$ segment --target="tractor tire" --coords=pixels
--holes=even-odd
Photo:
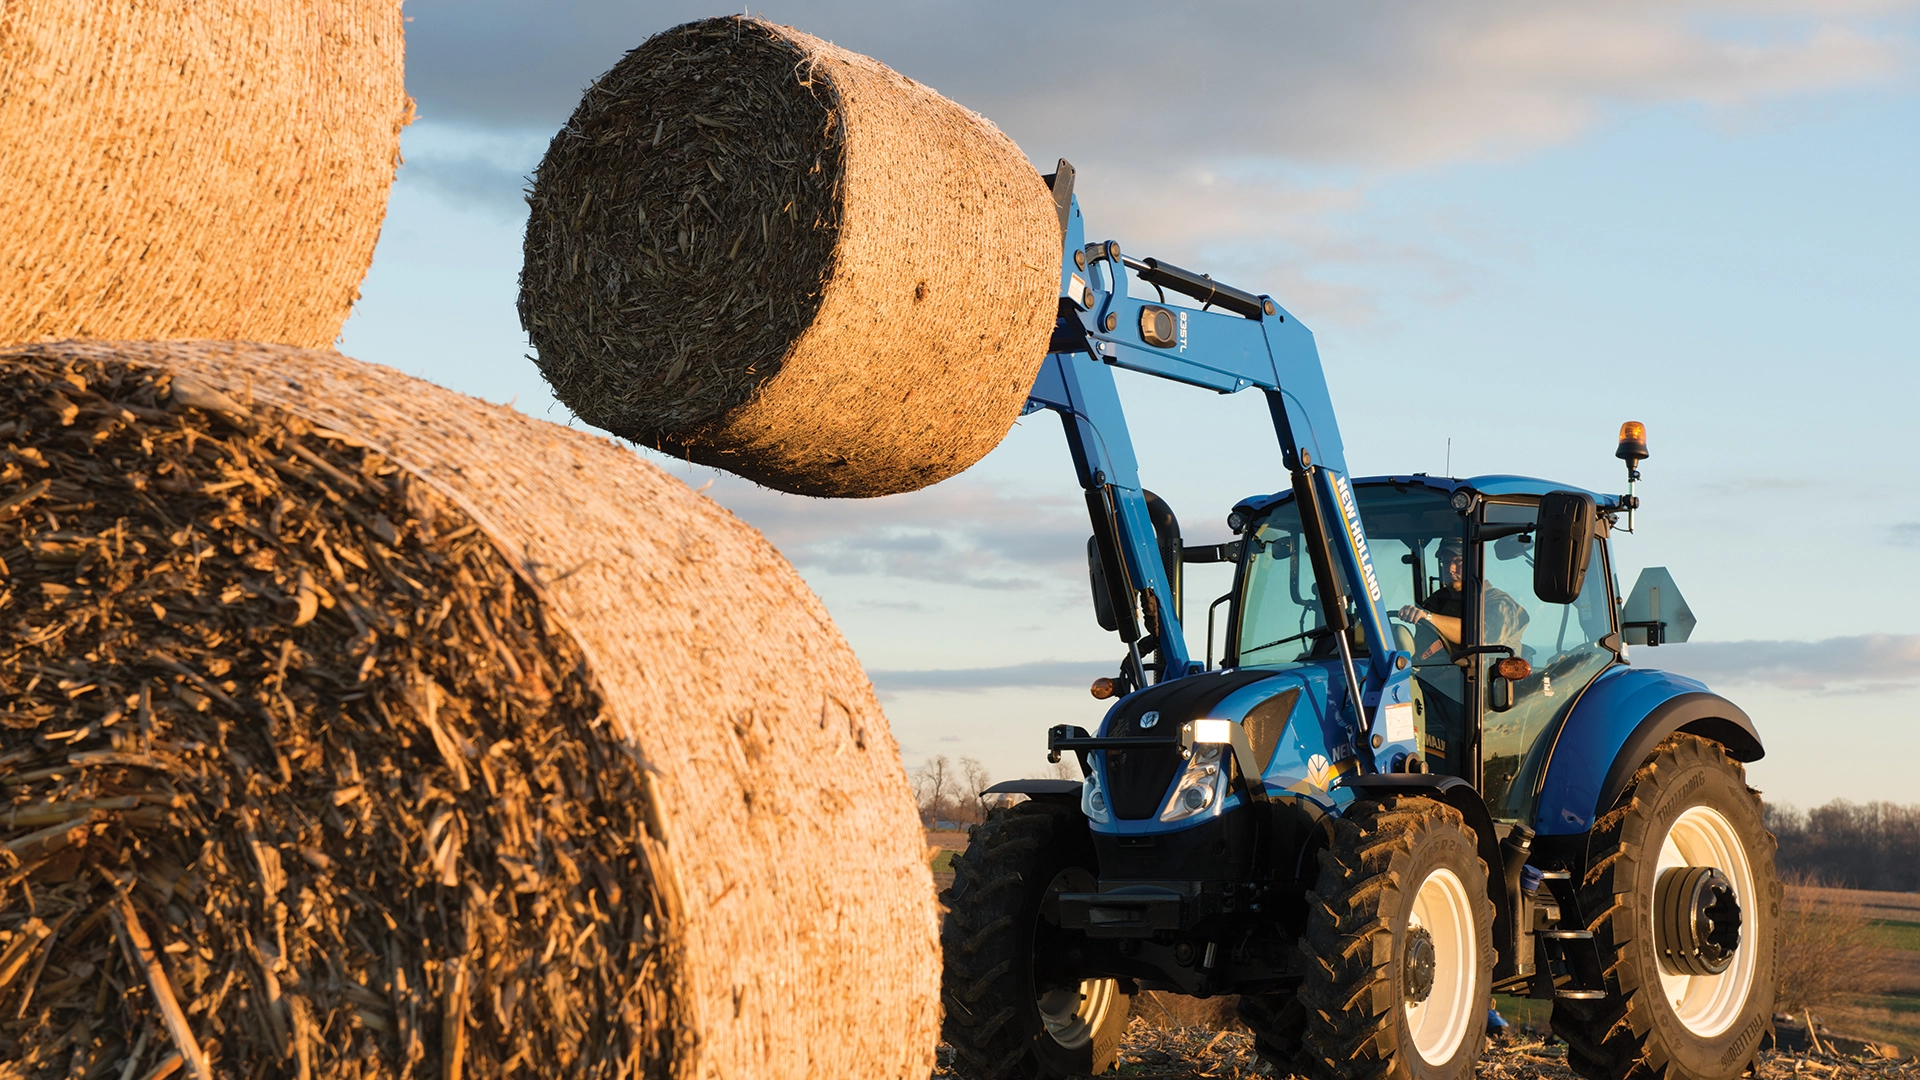
[[[1299,996],[1308,1016],[1303,1047],[1313,1075],[1321,1080],[1472,1080],[1483,1048],[1495,955],[1487,867],[1479,856],[1476,837],[1457,810],[1429,799],[1414,797],[1357,802],[1332,825],[1331,844],[1319,855],[1320,871],[1309,901],[1306,949],[1311,961]]]
[[[1308,1016],[1295,992],[1241,996],[1237,1006],[1238,1016],[1253,1034],[1257,1056],[1268,1065],[1275,1076],[1311,1075],[1311,1062],[1305,1053],[1303,1038]]]
[[[1113,978],[1057,983],[1045,973],[1058,965],[1062,932],[1047,900],[1054,894],[1097,889],[1097,862],[1086,822],[1077,806],[1033,800],[993,812],[973,833],[967,850],[954,860],[954,883],[944,898],[950,909],[942,926],[944,1039],[956,1052],[955,1074],[973,1080],[1083,1076],[1106,1071],[1114,1065],[1131,1010],[1131,993]]]
[[[1743,768],[1712,741],[1680,734],[1661,742],[1611,810],[1596,822],[1589,844],[1590,865],[1577,895],[1598,947],[1607,978],[1605,999],[1554,1001],[1552,1030],[1568,1044],[1570,1068],[1591,1080],[1730,1080],[1745,1073],[1772,1022],[1781,887],[1774,872],[1775,840],[1763,825],[1758,794],[1746,786]],[[1721,895],[1703,908],[1690,904],[1675,883],[1685,883],[1690,868],[1715,867],[1732,890],[1732,910]],[[1677,949],[1680,959],[1662,958],[1668,948]]]

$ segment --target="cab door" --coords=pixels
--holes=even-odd
[[[1479,708],[1481,791],[1494,818],[1507,821],[1529,820],[1542,768],[1559,720],[1593,679],[1618,659],[1611,646],[1615,629],[1606,546],[1601,535],[1589,540],[1594,546],[1582,592],[1571,605],[1542,602],[1533,591],[1533,537],[1529,528],[1537,519],[1537,500],[1488,502],[1480,509],[1476,539],[1477,617],[1474,629],[1476,644],[1506,647],[1532,669],[1526,678],[1511,682],[1510,708],[1494,708],[1502,696],[1494,667],[1506,654],[1494,651],[1476,655],[1474,696]]]

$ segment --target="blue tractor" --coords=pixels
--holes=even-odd
[[[1273,300],[1086,237],[1065,161],[1050,181],[1064,235],[1058,326],[1028,406],[1061,415],[1094,528],[1088,551],[1097,618],[1127,646],[1119,674],[1092,687],[1113,702],[1097,729],[1053,727],[1048,752],[1077,755],[1085,780],[1017,780],[989,790],[1027,798],[990,814],[957,862],[943,927],[945,1032],[962,1076],[1078,1076],[1110,1069],[1137,992],[1232,996],[1275,1070],[1323,1080],[1470,1080],[1494,991],[1547,999],[1574,1071],[1594,1080],[1669,1077],[1728,1080],[1745,1072],[1771,1023],[1778,906],[1773,843],[1741,767],[1763,749],[1744,711],[1696,681],[1629,663],[1627,644],[1682,640],[1691,623],[1673,594],[1621,610],[1607,540],[1637,501],[1509,474],[1459,480],[1413,474],[1351,480],[1312,334]],[[1173,510],[1141,487],[1111,368],[1119,367],[1225,393],[1257,388],[1267,398],[1290,483],[1232,507],[1230,543],[1184,547]],[[1182,565],[1232,561],[1234,588],[1208,609],[1208,656],[1191,657],[1182,628]],[[1632,484],[1646,452],[1644,430],[1628,423],[1619,448]],[[1224,604],[1224,655],[1213,662],[1214,618]]]

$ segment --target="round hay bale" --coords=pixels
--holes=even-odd
[[[270,1062],[287,1075],[330,1077],[925,1077],[939,1025],[935,903],[914,803],[871,686],[816,598],[758,532],[618,446],[333,354],[254,344],[83,342],[0,349],[0,917],[0,1054],[22,1076],[148,1067],[183,1051],[187,1076],[254,1077]]]
[[[877,62],[790,28],[743,16],[692,22],[651,38],[594,83],[537,168],[518,305],[543,373],[559,398],[589,424],[794,494],[866,497],[914,490],[964,470],[997,445],[1020,413],[1055,322],[1061,236],[1049,189],[1015,145],[984,119]]]
[[[336,341],[371,259],[412,104],[403,89],[401,8],[390,0],[334,0],[292,5],[277,0],[215,0],[199,3],[90,3],[83,0],[9,0],[0,6],[0,344],[71,337],[233,337],[323,347]]]

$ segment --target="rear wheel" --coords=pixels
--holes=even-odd
[[[1491,990],[1493,911],[1475,836],[1456,810],[1426,798],[1357,802],[1337,823],[1309,903],[1308,952],[1313,959],[1299,995],[1307,1013],[1304,1046],[1313,1074],[1329,1080],[1470,1080],[1480,1057]]]
[[[1606,999],[1555,1001],[1553,1028],[1569,1045],[1569,1066],[1591,1080],[1646,1080],[1674,1076],[1697,1080],[1729,1080],[1745,1072],[1770,1024],[1774,996],[1775,954],[1781,888],[1774,873],[1774,839],[1764,828],[1757,794],[1745,786],[1743,769],[1714,742],[1679,734],[1661,743],[1611,811],[1596,823],[1590,843],[1591,862],[1578,897],[1606,969]]]
[[[1030,802],[992,812],[954,863],[955,881],[947,897],[949,911],[942,929],[944,1040],[956,1050],[956,1073],[979,1080],[1077,1076],[1102,1072],[1113,1067],[1130,1012],[1131,995],[1114,979],[1078,979],[1067,969],[1065,953],[1076,935],[1060,930],[1053,900],[1060,893],[1096,890],[1096,862],[1085,820],[1075,806]]]

